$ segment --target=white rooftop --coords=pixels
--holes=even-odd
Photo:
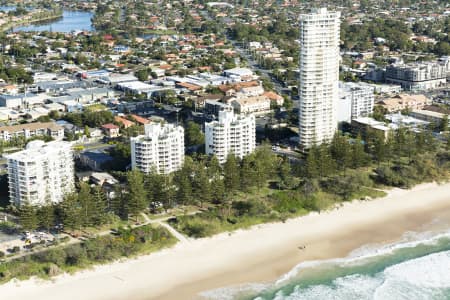
[[[412,113],[419,114],[432,117],[439,118],[443,118],[444,116],[444,114],[442,113],[426,110],[413,110]]]
[[[143,82],[139,81],[133,81],[129,82],[123,82],[118,84],[120,87],[133,90],[144,90],[152,88],[152,86]]]
[[[357,118],[353,120],[358,123],[363,124],[374,127],[375,126],[384,126],[384,123],[376,120],[372,118],[368,117],[359,117],[361,118]]]
[[[232,69],[224,70],[224,73],[229,74],[237,75],[242,76],[253,75],[253,71],[251,69],[247,68],[234,68]]]
[[[391,114],[385,115],[385,118],[392,122],[393,123],[398,125],[413,126],[423,126],[428,124],[430,123],[410,116],[403,115],[400,113],[396,113],[398,114]]]
[[[65,150],[70,148],[72,144],[70,142],[58,141],[53,141],[45,143],[44,141],[40,140],[36,140],[28,143],[25,149],[21,151],[6,155],[5,157],[8,159],[20,161],[35,161],[41,157],[47,157],[53,153],[57,153],[62,150]]]

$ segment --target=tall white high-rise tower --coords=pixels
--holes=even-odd
[[[300,47],[299,68],[300,72],[299,93],[300,104],[299,107],[299,131],[300,147],[304,149],[311,147],[314,143],[319,144],[331,140],[337,128],[337,106],[339,98],[339,90],[338,86],[339,76],[339,68],[340,12],[330,12],[325,8],[312,10],[312,13],[300,15]]]

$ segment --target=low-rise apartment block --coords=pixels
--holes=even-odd
[[[387,126],[386,126],[384,122],[381,122],[369,117],[360,117],[362,118],[357,118],[352,120],[351,123],[352,129],[355,134],[360,134],[365,139],[369,131],[381,133],[387,140],[389,132],[394,128]]]
[[[403,64],[390,65],[386,67],[386,71],[385,78],[388,83],[400,84],[404,90],[423,90],[432,89],[444,85],[446,82],[446,70],[445,66],[436,62],[429,62],[425,63]]]
[[[265,113],[270,111],[271,103],[270,99],[263,95],[261,96],[256,96],[239,98],[229,101],[234,108],[239,114],[258,113]]]
[[[61,126],[53,122],[35,122],[37,123],[32,123],[0,127],[0,140],[9,141],[15,138],[22,137],[26,139],[31,138],[35,136],[48,136],[52,138],[57,141],[63,140],[64,136],[64,128]]]
[[[390,112],[395,112],[400,111],[406,109],[414,110],[421,109],[428,105],[432,105],[432,100],[428,98],[424,95],[418,95],[400,94],[394,97],[385,99],[378,103],[385,108]]]
[[[446,115],[442,113],[428,110],[425,110],[417,109],[412,111],[410,115],[415,118],[432,123],[439,126]],[[450,126],[450,122],[449,120],[449,124]]]

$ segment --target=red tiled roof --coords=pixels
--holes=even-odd
[[[131,116],[136,122],[141,124],[144,125],[150,123],[151,121],[147,119],[134,114],[131,114]]]
[[[121,123],[125,128],[127,128],[131,126],[135,125],[135,123],[124,118],[117,116],[114,118],[117,123]]]
[[[173,69],[172,68],[172,66],[170,65],[160,65],[159,68],[165,70]]]
[[[196,85],[185,82],[181,82],[176,84],[179,86],[184,87],[192,91],[200,90],[201,88],[201,86]]]
[[[274,92],[270,91],[266,92],[263,95],[270,99],[274,101],[279,99],[282,98],[281,96]]]
[[[259,86],[259,83],[256,81],[250,81],[248,82],[241,82],[236,84],[228,85],[220,85],[219,88],[222,92],[225,92],[231,89],[233,89],[237,91],[241,90],[242,88],[253,87]]]
[[[110,130],[113,129],[119,129],[119,127],[111,123],[106,124],[102,125],[102,128]]]

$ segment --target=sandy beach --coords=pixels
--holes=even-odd
[[[366,245],[374,245],[391,242],[401,239],[405,232],[418,231],[438,230],[450,227],[450,183],[445,184],[422,184],[410,190],[393,189],[387,197],[370,201],[357,201],[346,203],[343,207],[319,214],[315,213],[283,223],[265,224],[246,230],[223,234],[208,238],[183,242],[172,248],[154,254],[99,267],[72,275],[59,276],[53,281],[31,280],[20,282],[16,281],[0,286],[1,299],[15,300],[30,299],[38,300],[69,299],[97,300],[126,299],[198,299],[198,292],[229,286],[254,282],[269,282],[277,279],[302,261],[326,259],[347,256],[351,251]],[[303,251],[298,248],[303,245],[307,246]]]

